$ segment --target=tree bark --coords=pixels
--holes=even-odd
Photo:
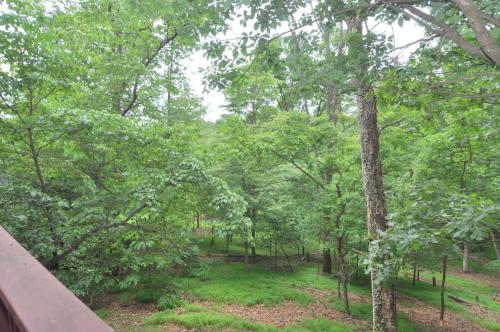
[[[412,285],[415,286],[416,282],[416,275],[417,267],[416,263],[413,267],[413,272]]]
[[[361,156],[362,170],[363,176],[367,226],[370,239],[376,239],[380,238],[380,232],[385,232],[387,228],[386,213],[386,207],[383,186],[383,177],[380,156],[379,137],[379,133],[377,125],[377,110],[376,99],[372,85],[362,80],[358,85],[357,102],[359,110],[358,121],[360,134]],[[388,287],[382,283],[376,282],[379,275],[384,272],[380,270],[373,270],[371,274],[373,315],[373,330],[387,332],[392,331],[396,331],[397,327],[396,316],[396,301],[392,287]],[[384,264],[388,262],[389,258],[386,254],[385,256],[378,259]]]
[[[330,83],[328,81],[325,88],[325,112],[332,123],[337,124],[337,118],[336,109],[334,105],[334,99],[333,90]],[[331,54],[331,39],[330,32],[328,27],[324,27],[323,36],[325,51],[325,58],[328,60]]]
[[[332,274],[332,268],[331,253],[330,248],[325,248],[323,251],[323,270],[322,268],[323,273],[330,274]]]
[[[490,233],[491,238],[494,248],[496,255],[497,260],[500,260],[500,251],[496,241],[495,232],[494,230],[491,230]]]
[[[349,280],[346,269],[345,254],[345,248],[344,244],[345,236],[339,236],[337,239],[337,251],[338,249],[337,258],[338,262],[337,265],[339,276],[340,285],[341,291],[341,295],[343,300],[345,312],[349,315],[351,314],[350,309],[348,295],[348,284]]]
[[[277,269],[277,253],[278,247],[277,240],[278,242],[277,235],[278,234],[275,234],[274,245],[274,258],[273,262],[274,270],[275,272]]]
[[[338,232],[337,239],[337,268],[339,280],[339,297],[343,298],[345,312],[349,315],[351,314],[350,310],[347,287],[348,287],[349,279],[347,272],[345,257],[346,251],[345,244],[347,237],[344,233],[342,229],[342,218],[346,211],[346,203],[342,203],[336,215],[335,220],[336,231]],[[342,197],[342,192],[340,182],[336,183],[336,191],[339,201]]]
[[[469,248],[468,244],[464,242],[463,247],[463,263],[462,270],[464,273],[468,273],[469,271]]]
[[[443,320],[444,318],[445,306],[444,300],[445,286],[446,275],[447,263],[447,256],[444,256],[443,261],[442,279],[441,288],[441,305],[440,316],[440,320]]]
[[[244,244],[244,271],[248,271],[248,241],[245,241]]]
[[[230,243],[229,238],[230,240],[229,234],[226,234],[226,240],[225,249],[224,251],[227,255],[229,248],[229,241]]]
[[[256,210],[254,209],[252,209],[252,227],[251,232],[253,240],[251,251],[252,251],[252,263],[255,264],[256,264],[257,260],[256,251]]]

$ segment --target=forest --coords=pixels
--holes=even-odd
[[[0,225],[115,331],[500,331],[500,4],[490,0],[0,0]],[[207,107],[213,92],[222,98],[219,107]],[[201,94],[192,87],[202,85]]]

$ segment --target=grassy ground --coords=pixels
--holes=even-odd
[[[337,279],[318,273],[318,263],[305,263],[298,259],[293,260],[294,272],[272,272],[270,258],[259,257],[258,265],[250,265],[248,271],[244,271],[243,265],[237,257],[230,261],[220,256],[219,258],[203,258],[203,272],[196,277],[186,277],[154,274],[146,285],[137,289],[124,291],[117,295],[117,301],[127,304],[132,302],[159,303],[166,301],[167,305],[175,308],[159,311],[155,310],[153,303],[133,324],[121,324],[111,319],[120,312],[105,308],[100,310],[99,314],[119,331],[180,331],[184,330],[209,331],[363,331],[369,328],[372,312],[369,301],[370,289],[368,278],[363,276],[353,281],[349,288],[351,296],[351,317],[342,314],[343,305],[336,295]],[[500,322],[494,315],[500,315],[500,304],[492,300],[492,294],[499,291],[495,285],[451,274],[447,278],[446,293],[454,295],[473,303],[478,302],[482,310],[492,315],[493,319],[478,316],[470,312],[468,307],[446,299],[446,309],[456,317],[494,331],[500,331]],[[422,301],[437,318],[440,288],[434,287],[428,282],[435,276],[439,285],[440,275],[423,271],[419,274],[422,280],[412,287],[410,278],[403,273],[398,281],[397,288],[399,293]],[[398,321],[399,331],[436,331],[419,321],[418,315],[399,313]],[[233,314],[233,308],[238,312],[259,312],[255,315],[276,315],[291,318],[290,322],[281,324],[267,323],[258,317]],[[223,246],[211,248],[212,252],[220,252]],[[310,315],[317,307],[321,314]],[[233,253],[238,251],[238,245],[233,243]],[[203,242],[202,248],[207,253],[207,243]],[[295,319],[298,314],[304,314],[303,319]],[[407,305],[401,300],[401,305]]]
[[[273,326],[251,322],[247,320],[236,318],[230,315],[220,313],[202,306],[196,305],[185,305],[175,312],[173,311],[160,312],[151,316],[145,320],[145,325],[150,325],[175,324],[188,329],[193,329],[203,331],[219,331],[223,330],[246,331],[276,331],[281,330]],[[353,327],[342,323],[324,319],[318,319],[314,320],[305,320],[297,324],[289,326],[280,331],[330,331],[334,332],[339,331],[346,331],[344,332],[354,331]]]
[[[465,279],[451,274],[446,277],[445,291],[446,295],[450,294],[480,306],[494,313],[500,314],[500,303],[493,300],[493,295],[499,292],[500,288],[489,285],[488,283],[475,280]],[[423,301],[437,308],[440,308],[440,288],[432,286],[430,282],[424,281],[418,282],[413,286],[409,277],[399,280],[398,285],[398,292],[406,294]],[[474,313],[470,313],[468,307],[450,300],[447,296],[446,303],[447,309],[458,313],[466,319],[474,321],[480,325],[491,330],[500,331],[500,323],[495,321],[474,316]],[[421,272],[420,275],[423,280],[432,280],[433,275],[436,279],[437,286],[441,284],[441,275],[428,272]]]

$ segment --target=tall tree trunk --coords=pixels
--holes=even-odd
[[[447,256],[444,256],[443,261],[442,277],[441,290],[440,298],[441,302],[440,319],[441,320],[445,319],[444,318],[445,306],[444,298],[445,288],[446,273],[447,265]]]
[[[291,263],[288,255],[284,249],[284,248],[282,245],[280,248],[287,262],[288,267],[290,268],[290,272],[293,272],[294,271],[293,267]]]
[[[416,262],[414,266],[413,265],[413,270],[412,285],[415,286],[416,284],[416,275],[417,267]]]
[[[349,315],[351,314],[350,309],[347,290],[349,279],[347,272],[345,257],[346,251],[345,244],[347,240],[347,235],[345,235],[342,229],[342,217],[346,211],[346,203],[341,204],[339,211],[336,214],[335,221],[335,225],[337,234],[337,252],[336,256],[337,260],[337,268],[339,280],[339,297],[343,298],[345,312]],[[336,183],[336,191],[339,201],[342,197],[342,192],[340,182]]]
[[[339,279],[341,287],[341,295],[343,300],[345,312],[349,315],[351,314],[350,309],[348,295],[348,284],[349,280],[346,269],[345,254],[345,245],[344,247],[345,236],[341,236],[337,237],[337,267],[339,275]]]
[[[251,252],[252,250],[252,263],[255,264],[256,264],[257,260],[256,253],[256,209],[252,209],[252,225],[251,232],[253,240],[252,245]]]
[[[339,88],[335,86],[332,86],[331,82],[327,82],[325,89],[325,110],[329,120],[336,125],[338,121],[338,117],[341,112],[341,102]],[[323,26],[323,38],[325,50],[325,59],[328,61],[332,54],[331,47],[331,34],[330,36],[331,26]],[[342,29],[342,25],[340,25],[340,34],[339,36],[340,40],[337,49],[337,55],[343,54],[345,46],[344,39],[344,34]]]
[[[464,242],[463,247],[463,261],[462,270],[464,273],[468,273],[469,271],[469,248],[468,244]]]
[[[331,252],[330,248],[325,248],[323,251],[323,267],[322,269],[323,273],[330,274],[332,274],[332,269]]]
[[[247,239],[244,243],[244,271],[248,271],[248,242]]]
[[[366,209],[367,228],[371,239],[377,239],[381,236],[379,232],[385,232],[387,228],[386,213],[386,207],[383,186],[383,180],[380,156],[379,139],[379,133],[377,125],[377,111],[376,98],[372,86],[366,82],[360,81],[358,88],[357,101],[359,110],[358,121],[360,134],[361,156],[364,190]],[[383,283],[378,282],[379,276],[383,271],[374,269],[371,274],[373,315],[373,331],[396,331],[397,327],[396,317],[395,302],[396,301],[392,287],[388,287]],[[380,262],[384,264],[389,260],[389,256],[385,255],[379,258]]]
[[[171,102],[172,98],[171,93],[171,85],[172,87],[174,83],[173,74],[174,56],[175,50],[174,43],[172,40],[169,57],[170,56],[167,74],[170,86],[167,89],[167,102],[166,106],[167,110],[166,119],[167,117],[167,122],[169,125],[172,123],[171,119],[172,115],[171,108]]]
[[[355,277],[354,275],[355,280],[358,280],[359,278],[359,272],[358,274],[359,268],[359,253],[356,254],[355,272]]]
[[[325,111],[330,121],[336,124],[337,120],[337,116],[335,112],[335,107],[333,107],[333,102],[334,98],[332,89],[331,85],[328,81],[325,88]],[[323,36],[324,45],[325,49],[325,59],[329,59],[331,55],[331,39],[329,27],[324,27]]]
[[[277,227],[278,227],[277,223],[275,223],[275,227],[274,242],[274,252],[273,267],[275,272],[277,269],[277,259],[278,241],[278,231]]]
[[[227,254],[229,249],[230,237],[230,235],[228,234],[226,234],[226,238],[225,251],[223,251]]]
[[[495,232],[496,231],[492,230],[491,229],[490,234],[492,242],[496,255],[497,260],[500,260],[500,251],[496,241]]]

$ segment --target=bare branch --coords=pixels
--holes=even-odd
[[[320,181],[313,176],[294,161],[291,159],[283,155],[277,151],[273,149],[270,150],[277,155],[277,156],[290,163],[300,171],[312,180],[312,182],[313,182],[321,188],[326,190],[326,188],[321,181]]]
[[[397,125],[404,121],[405,119],[406,121],[406,117],[404,117],[400,119],[389,123],[383,126],[379,129],[379,133],[380,133],[385,129],[388,127],[395,125]]]
[[[174,30],[173,36],[167,36],[165,39],[161,40],[159,46],[155,49],[153,53],[148,55],[147,59],[144,63],[144,67],[148,67],[158,55],[162,49],[174,40],[178,35],[177,31]],[[121,111],[121,115],[124,116],[135,106],[138,99],[138,91],[140,75],[136,78],[132,90],[132,97],[126,107]]]

